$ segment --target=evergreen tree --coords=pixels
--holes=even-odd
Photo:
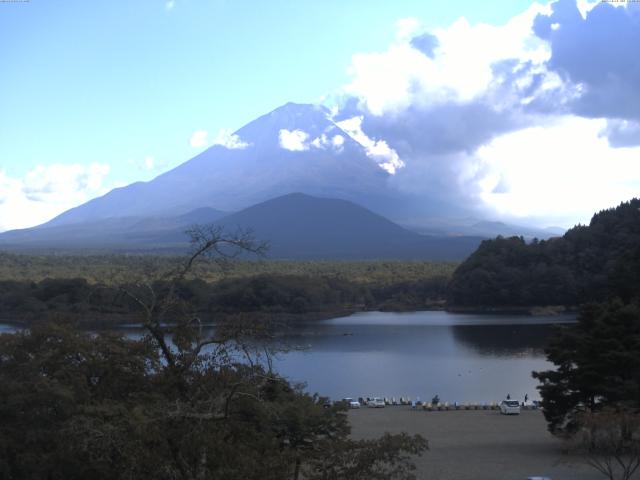
[[[572,434],[579,429],[581,415],[585,412],[596,412],[606,407],[611,407],[635,410],[640,409],[640,306],[636,303],[625,304],[619,299],[601,304],[589,304],[582,309],[577,325],[561,326],[546,351],[548,360],[556,366],[555,370],[533,373],[534,377],[540,380],[543,411],[552,433],[561,434]]]

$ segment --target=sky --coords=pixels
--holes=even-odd
[[[203,0],[31,0],[23,2],[0,2],[0,231],[37,225],[112,188],[150,179],[185,161],[212,144],[236,141],[230,134],[253,119],[289,101],[325,104],[335,113],[335,121],[356,128],[349,133],[374,141],[393,157],[393,183],[407,192],[429,192],[434,198],[479,204],[487,217],[565,227],[588,221],[592,213],[640,194],[640,64],[635,46],[640,45],[640,4],[561,0],[557,2],[398,1],[358,0],[293,1]]]

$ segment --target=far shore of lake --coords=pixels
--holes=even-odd
[[[576,313],[580,307],[562,306],[513,306],[497,307],[475,306],[448,306],[442,303],[438,303],[417,308],[360,308],[349,306],[339,309],[298,313],[284,312],[265,312],[259,311],[230,313],[226,312],[219,312],[211,314],[198,314],[203,323],[212,325],[221,320],[226,320],[240,317],[249,320],[263,320],[285,324],[290,324],[319,321],[348,316],[357,313],[374,312],[397,313],[413,313],[439,311],[458,314],[496,315],[547,316],[557,316]],[[10,325],[19,328],[27,328],[31,325],[48,321],[57,321],[61,320],[73,323],[83,328],[100,330],[133,325],[141,326],[142,318],[140,314],[133,313],[127,314],[120,313],[82,312],[45,312],[41,317],[36,319],[32,316],[25,316],[21,318],[6,315],[0,316],[0,324]]]

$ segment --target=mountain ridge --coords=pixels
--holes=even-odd
[[[497,234],[547,238],[554,233],[495,223],[480,222],[475,225],[453,225],[449,222],[425,224],[425,215],[454,214],[454,206],[404,193],[393,186],[393,175],[387,172],[371,152],[333,121],[330,110],[322,106],[290,102],[246,124],[235,132],[235,141],[227,146],[213,145],[183,163],[147,182],[138,182],[114,189],[106,194],[64,212],[48,222],[36,227],[63,238],[65,234],[51,229],[68,226],[71,232],[78,232],[90,225],[100,229],[110,243],[122,243],[115,233],[119,231],[128,238],[135,234],[144,236],[151,227],[162,230],[160,223],[184,225],[178,218],[200,209],[207,208],[225,212],[237,212],[265,201],[295,192],[326,198],[332,198],[350,201],[418,233],[434,236],[462,236],[489,237]],[[205,224],[222,217],[218,214],[202,219]],[[28,239],[29,233],[12,233],[4,237],[21,236]],[[456,206],[459,215],[464,209]]]
[[[460,260],[472,252],[481,241],[482,237],[449,237],[425,236],[412,232],[365,208],[347,200],[317,197],[299,193],[292,193],[262,202],[237,212],[213,219],[213,224],[232,232],[238,229],[252,229],[257,240],[271,242],[268,258],[295,259],[401,259]],[[8,232],[0,235],[0,248],[28,250],[50,248],[112,249],[118,251],[186,251],[189,239],[183,232],[206,215],[218,215],[222,212],[206,208],[193,211],[186,215],[153,221],[134,217],[116,218]]]
[[[234,133],[247,145],[242,148],[227,148],[221,145],[213,145],[189,160],[147,182],[138,182],[119,188],[61,214],[46,224],[58,225],[111,217],[156,216],[160,213],[178,215],[200,207],[209,207],[229,211],[236,211],[262,201],[295,191],[353,200],[370,208],[381,197],[380,205],[391,200],[391,195],[380,194],[387,190],[386,181],[389,175],[367,156],[365,149],[332,121],[328,110],[324,107],[288,103],[252,121]],[[296,151],[282,147],[282,131],[297,131],[306,136]],[[333,144],[335,137],[340,137],[340,142]]]

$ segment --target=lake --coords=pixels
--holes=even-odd
[[[488,402],[501,400],[509,393],[513,399],[522,399],[526,393],[530,399],[538,399],[537,382],[531,376],[532,371],[553,368],[545,359],[544,348],[554,325],[574,321],[572,316],[537,316],[456,314],[440,311],[402,313],[386,312],[367,312],[294,326],[279,340],[296,349],[277,355],[274,361],[275,369],[293,382],[305,381],[309,392],[317,392],[335,399],[364,396],[411,397],[429,401],[436,393],[443,402]],[[11,331],[11,327],[0,325],[0,332]],[[128,334],[134,338],[139,333],[131,329]]]
[[[289,352],[278,357],[275,364],[278,371],[292,380],[306,380],[309,392],[319,392],[332,398],[368,396],[406,396],[428,400],[437,394],[443,402],[488,402],[502,400],[508,393],[513,398],[523,398],[526,393],[530,399],[538,399],[537,382],[531,376],[531,371],[551,369],[552,365],[547,362],[543,351],[554,325],[574,321],[574,316],[552,316],[546,317],[456,314],[438,311],[403,313],[369,312],[298,326],[289,337],[291,344],[303,346],[306,350]]]

